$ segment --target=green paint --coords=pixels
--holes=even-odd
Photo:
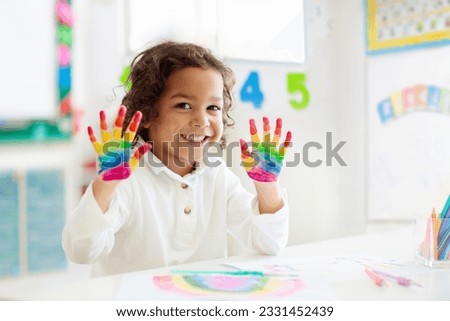
[[[72,46],[72,28],[64,25],[58,25],[57,32],[57,39],[58,43],[67,45],[68,47]]]
[[[192,270],[172,270],[171,272],[174,274],[197,274],[218,275],[226,275],[241,276],[245,275],[264,276],[264,273],[260,271],[210,271],[198,270],[200,271]]]

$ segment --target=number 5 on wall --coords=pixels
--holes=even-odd
[[[290,104],[293,109],[300,110],[305,108],[309,105],[310,95],[305,83],[306,81],[306,77],[304,73],[288,73],[287,76],[287,87],[288,93],[293,94],[299,92],[302,96],[302,100],[300,101],[294,99],[290,99]]]

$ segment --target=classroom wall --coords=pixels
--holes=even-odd
[[[339,2],[325,0],[306,1],[307,60],[304,65],[273,64],[244,62],[231,62],[234,69],[238,71],[238,81],[243,79],[239,71],[252,68],[261,71],[261,75],[272,75],[265,83],[261,78],[261,87],[272,88],[272,94],[278,90],[282,96],[286,89],[279,84],[280,73],[288,71],[301,71],[306,74],[308,87],[311,97],[309,106],[304,110],[285,109],[281,102],[267,96],[266,107],[257,112],[242,104],[236,108],[233,114],[237,122],[232,140],[248,136],[247,119],[253,116],[260,121],[262,116],[266,115],[273,119],[279,116],[283,117],[285,130],[290,129],[293,133],[293,146],[286,158],[292,157],[294,153],[302,153],[302,146],[309,142],[317,142],[326,147],[326,132],[332,132],[333,147],[341,141],[347,141],[339,154],[349,166],[341,167],[335,160],[330,167],[325,166],[325,155],[324,150],[310,153],[310,161],[320,158],[324,161],[322,166],[312,168],[301,164],[295,167],[284,168],[280,180],[282,186],[287,189],[291,211],[289,243],[294,244],[308,242],[365,231],[366,214],[365,183],[365,65],[362,2],[358,0]],[[233,164],[233,169],[242,179],[247,188],[252,189],[252,184],[247,179],[238,164]],[[234,154],[235,159],[240,157],[238,149]]]
[[[261,70],[261,85],[267,92],[264,108],[258,111],[248,105],[238,102],[233,112],[233,117],[236,121],[235,129],[230,133],[230,141],[249,137],[247,121],[251,116],[259,120],[260,127],[263,114],[273,119],[280,116],[284,119],[284,128],[293,131],[294,141],[286,159],[296,154],[303,154],[302,146],[309,142],[317,142],[325,146],[326,132],[332,133],[333,147],[340,141],[347,141],[340,153],[348,166],[342,167],[335,162],[329,167],[323,165],[315,168],[307,167],[302,163],[295,167],[284,168],[280,182],[287,191],[291,213],[289,244],[303,243],[361,232],[365,229],[366,213],[365,179],[366,175],[365,143],[365,65],[362,2],[358,0],[348,0],[338,4],[331,0],[306,0],[306,63],[301,65],[296,64],[270,63],[229,60],[225,61],[235,69],[238,80],[237,89],[241,87],[250,70]],[[122,17],[120,0],[78,0],[73,2],[75,18],[72,58],[72,93],[73,107],[84,110],[79,132],[70,143],[46,145],[31,146],[17,145],[0,148],[0,157],[3,167],[26,167],[29,162],[27,158],[32,152],[34,166],[52,167],[57,165],[68,173],[68,215],[81,195],[81,187],[90,176],[81,166],[95,157],[88,140],[85,129],[87,125],[98,123],[98,111],[103,108],[113,117],[124,93],[120,86],[119,75],[126,62],[122,34],[119,29]],[[286,102],[286,88],[283,79],[287,72],[300,72],[306,75],[306,84],[311,97],[308,107],[303,110],[293,110]],[[252,190],[252,183],[239,165],[239,149],[234,149],[232,169],[242,179],[244,186]],[[87,276],[88,268],[71,264],[68,269],[77,271],[78,275]],[[310,160],[325,157],[324,150],[310,153]],[[266,75],[279,75],[278,79]]]
[[[368,158],[368,217],[373,220],[411,220],[416,217],[429,215],[434,206],[438,212],[443,208],[450,190],[450,176],[448,166],[450,159],[450,95],[450,46],[438,46],[421,49],[370,57],[368,61],[368,73],[367,82],[369,86],[367,103],[369,113]],[[378,106],[385,98],[392,102],[394,95],[399,93],[403,96],[401,108],[397,108],[392,117],[381,122]],[[416,93],[421,86],[420,100],[405,99],[408,92]],[[434,88],[439,95],[432,95]]]
[[[314,203],[325,203],[314,223],[309,226],[305,231],[314,231],[314,226],[322,226],[317,236],[311,235],[307,240],[326,238],[358,233],[365,230],[366,216],[366,189],[365,182],[366,164],[365,137],[366,133],[365,68],[363,5],[361,0],[338,1],[310,1],[310,13],[312,21],[307,24],[310,29],[308,40],[311,61],[311,65],[307,64],[311,74],[318,72],[317,78],[312,79],[311,87],[315,89],[315,94],[322,99],[314,106],[329,116],[328,123],[336,133],[336,141],[348,141],[342,149],[341,155],[349,166],[341,167],[336,166],[328,168],[330,176],[325,176],[317,186]],[[334,185],[332,191],[324,195],[320,191],[320,186],[327,186],[331,181]],[[311,210],[314,214],[314,206],[310,201]],[[316,176],[311,176],[310,180],[314,181]],[[333,203],[327,203],[330,197]],[[305,186],[305,192],[310,190]],[[326,13],[321,16],[319,12]]]
[[[264,107],[259,111],[245,104],[238,103],[232,114],[237,123],[230,140],[248,137],[247,121],[251,116],[259,120],[264,114],[274,119],[280,115],[285,121],[284,128],[292,130],[294,135],[294,144],[290,154],[302,153],[302,146],[310,141],[318,142],[325,146],[326,133],[331,132],[334,146],[340,141],[348,141],[339,153],[349,166],[341,167],[335,161],[332,167],[322,166],[311,169],[302,164],[294,168],[284,168],[280,183],[287,189],[291,210],[291,226],[289,244],[295,244],[362,232],[365,227],[365,153],[364,149],[365,129],[365,97],[364,78],[365,68],[362,2],[358,0],[348,0],[338,4],[329,0],[310,0],[305,3],[306,12],[307,58],[305,65],[261,63],[240,61],[226,61],[235,69],[238,79],[237,90],[241,86],[249,70],[261,70],[261,85],[268,90]],[[123,60],[120,33],[117,26],[121,18],[117,0],[92,1],[80,0],[74,3],[79,28],[75,31],[74,66],[74,103],[86,110],[81,133],[76,139],[81,162],[93,156],[84,129],[89,124],[96,123],[98,109],[105,108],[114,112],[122,97],[120,88],[116,89],[117,98],[112,100]],[[305,110],[297,111],[290,108],[281,109],[278,97],[273,97],[278,90],[285,95],[284,80],[262,76],[273,73],[281,76],[290,71],[305,72],[307,79],[307,84],[311,97],[310,104]],[[233,161],[232,169],[239,175],[247,188],[252,189],[252,185],[240,167],[238,161]],[[324,150],[316,152],[312,151],[309,159],[325,158]],[[234,160],[239,160],[239,152],[237,148],[233,152]]]

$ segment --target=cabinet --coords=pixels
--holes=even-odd
[[[73,150],[71,143],[59,143],[57,144],[43,144],[0,146],[0,214],[0,278],[17,277],[34,274],[58,271],[67,271],[68,263],[61,245],[61,233],[70,211],[79,197],[79,184],[74,180],[76,169]]]

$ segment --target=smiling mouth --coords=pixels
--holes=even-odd
[[[191,143],[202,143],[206,141],[209,137],[210,136],[202,135],[196,135],[192,134],[188,135],[184,134],[180,134],[180,136],[188,142]]]

